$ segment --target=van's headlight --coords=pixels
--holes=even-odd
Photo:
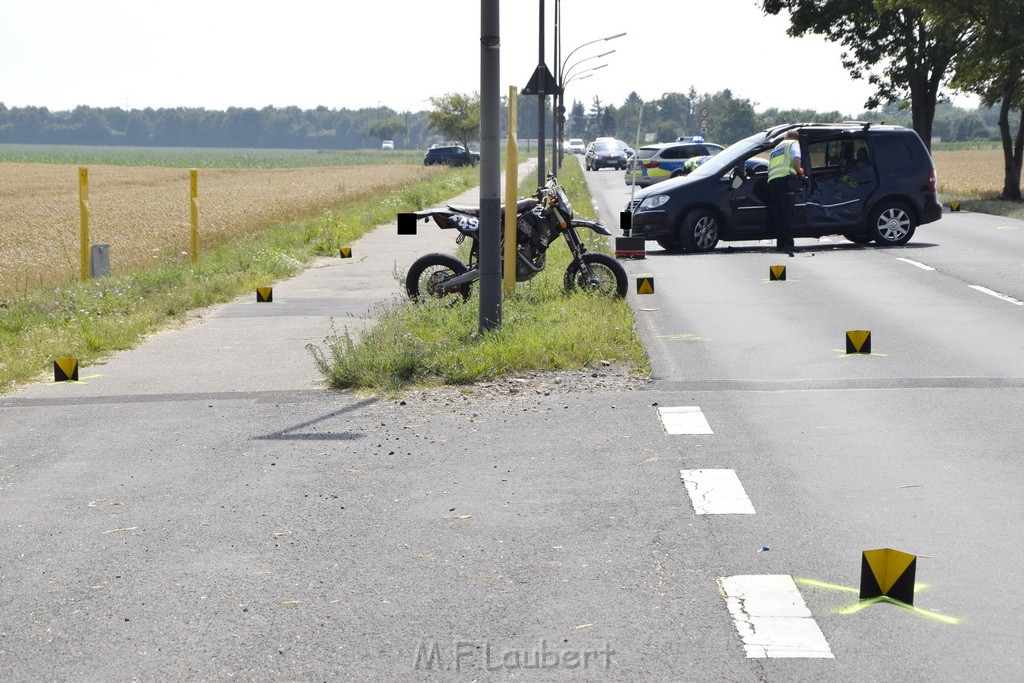
[[[636,210],[638,211],[653,210],[663,205],[669,201],[669,196],[665,195],[653,195],[645,198],[639,205]]]

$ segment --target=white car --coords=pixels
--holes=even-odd
[[[381,148],[383,150],[394,150],[395,148],[394,141],[390,140],[383,140]]]
[[[585,144],[583,140],[579,138],[571,138],[567,144],[566,151],[571,154],[585,154]]]

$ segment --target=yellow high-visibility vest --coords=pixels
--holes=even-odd
[[[768,180],[770,182],[777,179],[796,174],[792,166],[792,161],[794,157],[792,150],[792,145],[799,144],[797,140],[785,140],[775,147],[770,156]],[[799,152],[795,155],[799,157]]]

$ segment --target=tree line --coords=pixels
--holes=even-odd
[[[419,147],[430,136],[425,112],[397,112],[387,107],[367,108],[357,110],[318,108],[305,111],[297,107],[229,108],[224,111],[195,108],[124,109],[81,106],[69,111],[51,111],[45,107],[8,107],[0,102],[0,143],[127,146],[264,148],[301,149],[356,149],[379,146],[382,139],[394,139],[403,146]]]

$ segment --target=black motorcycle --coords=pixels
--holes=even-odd
[[[597,222],[574,218],[572,207],[563,189],[550,173],[546,183],[532,198],[521,199],[517,202],[516,253],[516,281],[523,282],[529,280],[544,269],[547,249],[559,236],[563,235],[573,257],[563,278],[566,290],[581,289],[622,297],[627,294],[627,275],[623,266],[612,257],[602,253],[588,252],[577,232],[578,228],[588,228],[602,235],[611,236],[611,232]],[[472,240],[467,263],[452,255],[439,253],[428,254],[417,259],[410,268],[406,278],[406,291],[412,299],[428,298],[465,300],[470,297],[472,284],[480,278],[479,257],[479,208],[449,206],[445,209],[433,209],[415,212],[417,219],[428,221],[431,217],[441,229],[457,229],[456,243],[461,244],[468,237]]]

